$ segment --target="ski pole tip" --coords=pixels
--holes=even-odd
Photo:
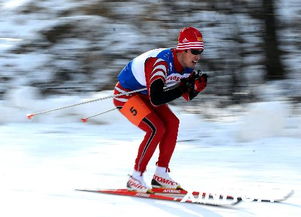
[[[34,115],[35,114],[28,114],[26,115],[27,119],[32,119]]]
[[[81,120],[84,124],[85,123],[88,121],[88,118],[81,118]]]

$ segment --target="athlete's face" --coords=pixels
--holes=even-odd
[[[183,62],[183,67],[194,68],[195,68],[195,67],[197,63],[200,59],[201,58],[201,54],[203,50],[199,50],[191,49],[192,50],[187,50],[183,52],[183,59],[182,64]]]

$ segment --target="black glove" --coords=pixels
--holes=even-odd
[[[196,77],[196,73],[194,72],[192,72],[190,76],[186,78],[182,78],[180,81],[180,86],[179,86],[183,93],[187,92],[191,92],[194,88],[195,81]]]

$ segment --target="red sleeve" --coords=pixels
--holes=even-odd
[[[145,65],[145,71],[146,83],[148,91],[148,95],[151,103],[154,106],[158,106],[169,102],[179,97],[183,94],[183,92],[182,88],[178,87],[174,87],[174,88],[168,90],[164,90],[167,74],[168,66],[167,62],[159,58],[158,58],[151,57],[146,60]]]
[[[150,87],[154,81],[159,80],[159,79],[163,81],[164,85],[165,84],[167,75],[168,66],[167,62],[162,59],[154,57],[149,57],[145,62],[145,70],[146,86],[149,94],[150,92]]]

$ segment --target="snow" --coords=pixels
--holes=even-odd
[[[18,7],[27,2],[29,1],[27,0],[9,0],[2,4],[3,9],[12,9]]]
[[[72,108],[37,116],[30,120],[26,120],[26,114],[72,104],[91,99],[99,98],[112,95],[110,90],[89,96],[58,96],[44,99],[31,87],[23,87],[9,92],[1,103],[0,148],[0,198],[1,204],[0,215],[8,217],[23,216],[87,216],[91,217],[110,216],[203,216],[215,217],[224,216],[230,217],[239,216],[247,217],[256,216],[300,216],[301,209],[300,164],[301,144],[300,116],[291,114],[292,110],[288,104],[282,101],[265,102],[250,104],[243,113],[233,113],[235,118],[209,121],[196,114],[189,114],[179,107],[171,106],[181,121],[178,143],[170,166],[172,177],[189,190],[207,190],[239,193],[248,195],[252,193],[261,194],[288,192],[291,188],[295,191],[294,195],[283,203],[243,202],[232,209],[228,209],[187,204],[95,194],[74,191],[78,188],[124,188],[127,180],[127,174],[131,173],[137,149],[143,133],[122,117],[116,110],[93,118],[88,123],[81,123],[80,118],[113,108],[111,99],[90,103]],[[149,182],[155,169],[155,164],[158,153],[156,152],[144,177]]]

